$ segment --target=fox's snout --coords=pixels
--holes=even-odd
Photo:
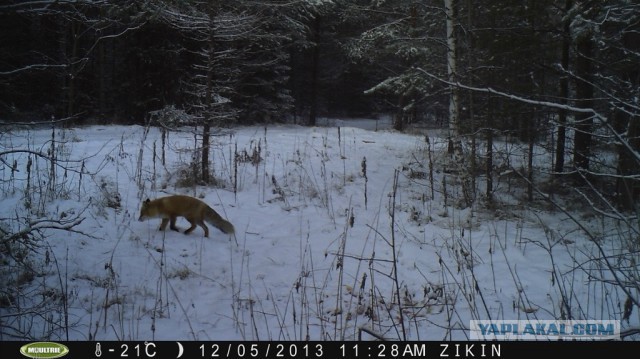
[[[142,222],[148,218],[147,213],[145,211],[141,211],[139,216],[138,221]]]
[[[142,222],[152,217],[148,211],[141,211],[139,216],[138,221]]]

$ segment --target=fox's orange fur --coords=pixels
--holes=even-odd
[[[152,200],[148,199],[143,202],[140,211],[139,222],[149,218],[161,218],[162,220],[159,230],[164,230],[169,222],[171,230],[179,231],[175,224],[177,217],[183,217],[189,221],[192,226],[183,232],[187,235],[194,230],[198,225],[203,228],[205,237],[209,237],[209,231],[205,221],[208,222],[223,232],[229,234],[234,233],[234,226],[228,221],[224,219],[214,210],[201,200],[189,196],[181,195],[173,195]]]

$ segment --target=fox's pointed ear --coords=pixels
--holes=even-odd
[[[150,199],[148,198],[143,202],[145,203],[149,203],[150,201]]]

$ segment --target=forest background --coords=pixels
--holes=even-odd
[[[207,167],[211,127],[286,122],[314,126],[321,115],[346,118],[392,115],[394,129],[402,131],[411,123],[449,128],[450,150],[469,173],[493,171],[492,138],[506,135],[532,145],[543,140],[553,156],[548,169],[558,177],[577,181],[605,191],[615,208],[633,211],[638,195],[640,132],[638,117],[640,82],[640,5],[630,1],[494,1],[478,6],[474,1],[342,0],[272,1],[14,1],[0,5],[0,118],[7,122],[54,120],[68,125],[95,123],[141,124],[160,121],[203,126],[203,165]],[[467,177],[466,205],[474,201],[473,175]],[[477,158],[477,141],[486,142],[487,158]],[[614,154],[600,160],[595,152],[603,145]],[[462,140],[470,142],[471,154],[463,155]],[[490,175],[484,193],[490,198],[493,184]],[[203,167],[203,181],[209,173]]]

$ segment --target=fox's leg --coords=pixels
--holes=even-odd
[[[205,222],[201,220],[197,224],[201,227],[203,228],[205,237],[209,238],[209,232],[208,228],[205,223]]]
[[[159,229],[160,231],[164,231],[165,230],[168,223],[169,223],[169,219],[167,218],[162,218],[162,221]]]
[[[191,225],[188,229],[184,231],[184,234],[188,234],[190,233],[199,225],[204,229],[205,233],[205,237],[208,237],[208,229],[206,225],[205,225],[203,221],[193,220],[194,221],[190,220],[188,221],[192,224]]]
[[[170,229],[175,230],[173,231],[178,231],[180,230],[176,227],[176,223],[177,217],[175,216],[171,216],[170,219]]]
[[[191,226],[183,232],[185,233],[183,234],[188,234],[192,232],[196,227],[196,221],[190,219],[186,219],[190,222]]]

